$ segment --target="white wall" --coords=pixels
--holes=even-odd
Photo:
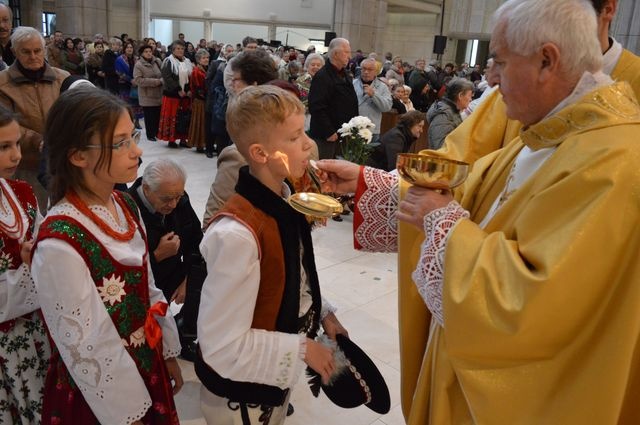
[[[297,23],[315,25],[326,25],[331,26],[333,22],[333,14],[334,0],[216,0],[192,0],[188,2],[189,6],[185,8],[185,2],[173,0],[152,0],[150,6],[150,15],[165,15],[179,17],[204,18],[215,20],[260,21],[270,22]],[[205,10],[210,10],[210,16],[203,15]]]

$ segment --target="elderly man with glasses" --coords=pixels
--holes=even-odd
[[[201,225],[185,191],[186,173],[182,166],[168,159],[159,159],[147,165],[141,177],[137,179],[128,191],[140,208],[141,216],[146,228],[150,262],[156,284],[163,292],[167,300],[184,305],[181,311],[176,317],[183,347],[181,355],[184,359],[193,361],[196,324],[200,288],[188,287],[195,284],[186,280],[194,260],[199,258],[199,244],[202,238]]]

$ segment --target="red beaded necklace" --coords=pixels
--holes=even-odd
[[[0,231],[4,232],[8,236],[13,239],[17,239],[21,237],[23,230],[24,226],[20,210],[15,202],[13,198],[5,187],[5,182],[0,183],[0,188],[4,197],[6,198],[12,212],[13,212],[15,223],[8,225],[1,221],[0,222]],[[14,238],[12,236],[12,235],[18,235]]]
[[[118,194],[115,191],[113,194],[115,201],[119,204],[125,215],[128,230],[122,233],[120,233],[114,230],[88,207],[88,206],[73,190],[70,190],[66,193],[65,197],[73,206],[90,219],[106,234],[118,241],[129,241],[133,238],[136,228],[134,219],[127,206]]]

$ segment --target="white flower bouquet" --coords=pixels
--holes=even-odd
[[[341,138],[341,145],[342,157],[346,160],[359,164],[364,164],[374,147],[370,143],[373,136],[372,130],[375,126],[368,117],[356,116],[347,123],[344,123],[338,131]]]

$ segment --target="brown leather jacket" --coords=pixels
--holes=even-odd
[[[39,165],[40,152],[39,150],[47,115],[54,101],[59,97],[61,84],[70,74],[63,70],[52,67],[45,63],[45,71],[40,81],[35,82],[25,77],[20,71],[17,61],[7,69],[0,73],[0,103],[20,116],[22,136],[21,140],[22,154],[21,168],[37,170]]]

